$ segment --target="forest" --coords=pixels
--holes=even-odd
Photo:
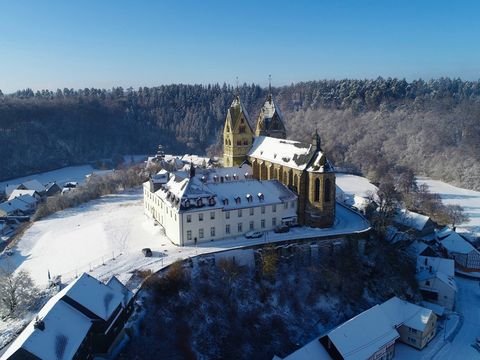
[[[480,82],[446,78],[408,81],[404,79],[378,78],[374,80],[328,80],[304,82],[273,88],[272,93],[284,116],[289,138],[309,142],[311,135],[317,128],[322,138],[322,146],[336,167],[363,174],[376,183],[392,170],[408,169],[419,175],[425,175],[469,188],[480,190]],[[122,154],[154,153],[159,143],[170,153],[203,153],[221,155],[221,134],[226,111],[235,93],[239,94],[247,109],[253,125],[269,90],[254,84],[244,84],[236,88],[225,84],[195,85],[176,84],[155,87],[98,89],[21,90],[11,94],[0,93],[0,153],[2,157],[0,180],[7,179],[74,164],[94,163],[104,159],[119,159]]]

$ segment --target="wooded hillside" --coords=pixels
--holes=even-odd
[[[337,166],[348,167],[363,173],[375,181],[392,168],[401,166],[410,168],[416,172],[475,189],[480,189],[480,83],[443,78],[426,82],[379,78],[375,80],[332,80],[305,82],[273,89],[274,96],[283,113],[290,138],[308,141],[316,126],[322,137],[323,147]],[[221,143],[220,136],[226,112],[235,92],[234,87],[216,85],[174,85],[134,89],[96,89],[44,91],[34,92],[29,89],[6,95],[0,94],[0,152],[3,156],[0,172],[0,180],[67,165],[83,163],[130,153],[153,153],[159,143],[163,143],[167,152],[176,153],[215,151],[220,151]],[[253,123],[268,92],[258,86],[244,84],[238,91],[250,114]]]

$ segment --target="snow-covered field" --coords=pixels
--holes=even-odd
[[[85,271],[91,271],[94,276],[106,278],[114,274],[126,280],[132,270],[149,268],[155,271],[179,258],[185,258],[197,254],[221,251],[231,248],[253,245],[258,243],[360,232],[365,231],[370,226],[362,217],[339,205],[337,207],[337,217],[334,227],[326,229],[317,229],[305,227],[291,229],[289,233],[278,234],[269,231],[264,238],[247,240],[244,236],[197,245],[199,247],[177,247],[166,238],[159,226],[154,226],[153,222],[143,214],[143,195],[141,189],[125,193],[107,196],[72,209],[65,210],[35,223],[28,229],[14,248],[13,256],[4,256],[0,261],[0,265],[15,269],[23,269],[28,271],[39,286],[48,284],[48,272],[52,276],[61,275],[64,283]],[[141,252],[144,247],[150,247],[155,255],[151,258],[145,258]]]
[[[441,197],[443,203],[447,205],[453,204],[457,204],[463,207],[465,211],[470,217],[470,221],[457,227],[459,232],[470,232],[476,234],[476,236],[480,237],[480,192],[461,188],[450,185],[444,182],[423,177],[417,177],[417,184],[424,184],[428,185],[430,191],[434,193],[438,193]]]

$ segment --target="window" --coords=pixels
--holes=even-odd
[[[418,331],[416,329],[410,328],[409,327],[409,332],[412,333],[416,334]]]
[[[198,219],[199,221],[203,221],[203,213],[199,213],[198,215]]]
[[[238,223],[237,229],[240,234],[242,231],[242,223]]]
[[[261,221],[261,228],[265,228],[265,221],[263,218]]]
[[[237,145],[239,146],[243,145],[242,144],[241,140],[237,140]]]
[[[250,208],[249,211],[250,216],[253,216],[254,214],[254,208]]]
[[[295,206],[295,201],[292,201],[291,204],[291,208],[294,208]]]
[[[238,209],[238,217],[242,217],[242,209]]]
[[[230,212],[228,211],[225,212],[225,217],[226,219],[230,219]]]
[[[272,212],[274,212],[275,214],[276,210],[276,205],[272,205]]]
[[[215,219],[215,212],[210,212],[210,218],[211,220]]]
[[[324,198],[325,202],[329,202],[331,197],[330,198],[331,190],[331,183],[330,179],[326,179],[325,181],[324,190]]]
[[[284,209],[288,209],[288,202],[285,202],[284,205]]]
[[[192,239],[192,232],[193,231],[189,230],[187,232],[187,240],[191,241]]]
[[[226,234],[230,234],[230,226],[228,223],[225,228],[225,232]]]
[[[199,228],[199,237],[200,239],[204,238],[204,231],[202,227],[200,230]]]
[[[254,229],[254,221],[250,221],[249,225],[249,229],[252,230]]]
[[[241,125],[240,127],[239,125],[239,133],[245,133],[246,128],[245,125]]]
[[[272,218],[272,226],[276,226],[276,221],[277,223],[276,219],[277,220],[274,216],[274,218]]]
[[[210,234],[213,238],[215,235],[215,227],[211,227],[210,232]]]
[[[261,214],[265,214],[265,206],[262,206],[261,209]]]
[[[314,183],[314,201],[318,202],[319,201],[320,185],[320,180],[317,178]]]
[[[428,279],[425,284],[426,286],[430,286],[430,282]]]

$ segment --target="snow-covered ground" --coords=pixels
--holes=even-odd
[[[52,276],[61,275],[64,283],[85,271],[91,271],[94,276],[104,279],[114,274],[125,280],[133,269],[151,269],[155,271],[179,258],[184,258],[203,253],[207,253],[268,242],[361,232],[367,230],[369,225],[362,217],[337,204],[337,217],[334,227],[326,229],[317,229],[306,227],[293,228],[290,232],[281,234],[270,232],[260,239],[247,239],[243,236],[198,245],[198,247],[178,247],[172,244],[163,233],[160,226],[154,226],[154,222],[143,214],[143,195],[141,189],[120,194],[107,196],[72,209],[65,210],[35,223],[28,229],[14,248],[12,256],[4,256],[0,261],[0,265],[12,269],[23,269],[28,271],[39,286],[45,286],[48,282],[48,272]],[[151,248],[155,256],[146,259],[140,251],[144,247]]]
[[[428,185],[430,191],[434,193],[438,193],[441,197],[443,204],[450,205],[457,204],[463,207],[465,211],[470,217],[470,221],[457,227],[457,231],[462,232],[471,232],[480,238],[480,192],[461,188],[450,185],[444,182],[423,177],[417,177],[417,184],[424,184]]]
[[[31,180],[35,179],[41,183],[44,184],[55,181],[59,184],[63,184],[66,182],[73,182],[84,183],[86,174],[91,174],[95,169],[90,165],[81,165],[79,166],[74,166],[66,167],[59,169],[55,170],[27,176],[14,179],[10,179],[2,182],[0,182],[0,190],[2,190],[8,185],[15,184],[19,184]]]

